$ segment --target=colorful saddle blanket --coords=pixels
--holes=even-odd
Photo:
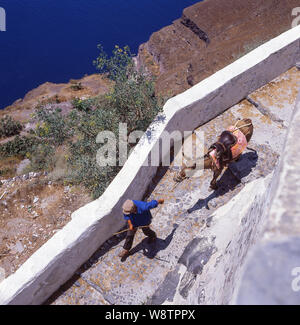
[[[235,128],[234,126],[230,126],[227,130],[231,132],[235,136],[237,140],[235,144],[230,148],[232,156],[232,159],[234,159],[238,157],[246,148],[248,144],[245,136],[240,130]],[[220,163],[218,158],[217,157],[217,153],[216,148],[209,153],[209,154],[217,168],[219,169],[220,167]]]
[[[231,147],[232,157],[234,159],[238,157],[246,148],[248,144],[247,141],[246,136],[238,129],[236,130],[234,126],[232,126],[228,128],[228,131],[232,132],[233,134],[237,139],[237,141],[235,145]]]

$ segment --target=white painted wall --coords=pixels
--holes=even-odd
[[[215,211],[212,224],[201,234],[201,238],[209,239],[214,247],[215,252],[204,266],[201,274],[197,275],[195,282],[185,298],[180,294],[181,282],[187,271],[187,267],[181,263],[179,270],[180,278],[172,304],[177,305],[226,305],[230,303],[236,286],[241,276],[241,269],[250,247],[257,241],[262,229],[266,222],[267,216],[266,212],[269,206],[270,186],[273,174],[273,172],[266,177],[254,180],[248,184],[232,199],[226,204]],[[194,250],[195,256],[203,251],[203,247],[201,245]]]
[[[74,273],[95,251],[104,242],[123,225],[123,219],[120,212],[123,201],[128,198],[141,199],[156,172],[157,167],[143,167],[144,162],[148,160],[152,149],[159,140],[161,133],[165,130],[169,132],[176,130],[192,130],[218,115],[244,98],[253,91],[259,88],[290,68],[300,59],[300,26],[297,26],[266,43],[183,93],[169,100],[164,107],[165,118],[155,121],[150,136],[145,134],[120,172],[100,198],[73,213],[72,219],[62,230],[57,233],[25,262],[17,271],[0,284],[0,304],[41,304],[64,283],[71,277]]]

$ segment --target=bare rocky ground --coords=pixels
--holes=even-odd
[[[265,178],[274,171],[280,155],[300,84],[300,72],[293,68],[260,89],[249,95],[247,99],[232,107],[216,118],[197,129],[204,132],[206,147],[215,141],[217,135],[239,118],[251,118],[254,124],[254,134],[248,147],[238,163],[231,164],[232,174],[227,168],[218,180],[218,190],[210,193],[208,189],[212,175],[211,171],[205,171],[201,176],[189,179],[174,187],[173,176],[176,170],[174,166],[160,169],[145,199],[164,198],[166,204],[153,211],[153,221],[152,225],[158,236],[156,246],[149,245],[142,233],[138,230],[131,254],[123,263],[117,255],[121,251],[125,238],[124,234],[113,236],[97,250],[93,256],[76,272],[72,279],[58,290],[46,303],[59,305],[70,304],[153,304],[174,303],[175,290],[179,287],[180,304],[184,302],[196,280],[205,283],[205,279],[201,279],[201,271],[213,255],[217,265],[224,257],[214,249],[213,240],[221,234],[215,228],[214,216],[217,210],[233,199],[251,182]],[[205,285],[202,294],[196,298],[199,304],[210,303],[205,296]],[[183,263],[188,269],[182,278],[179,273],[180,267]],[[201,253],[197,251],[193,256],[193,247],[198,244],[203,247]],[[232,277],[233,269],[228,269],[228,277]],[[212,238],[212,242],[206,242],[207,238]],[[230,251],[230,237],[227,244]],[[238,182],[236,176],[242,180]]]
[[[1,185],[0,190],[0,266],[5,273],[5,278],[14,272],[39,248],[60,229],[67,224],[71,217],[72,212],[91,201],[90,196],[82,188],[65,186],[61,184],[55,183],[48,179],[48,175],[30,172],[30,173],[0,181]]]

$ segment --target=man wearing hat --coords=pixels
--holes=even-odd
[[[141,228],[143,232],[149,239],[149,243],[155,242],[157,237],[155,232],[149,228],[152,220],[152,216],[150,210],[157,207],[158,205],[164,203],[163,198],[158,200],[153,200],[149,202],[146,202],[134,200],[126,200],[122,207],[123,211],[124,219],[127,220],[129,227],[126,238],[125,243],[123,247],[123,251],[118,256],[125,260],[129,256],[129,252],[132,246],[135,234],[138,228],[142,226],[149,226]]]

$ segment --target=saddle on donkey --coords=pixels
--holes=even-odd
[[[222,132],[218,139],[218,141],[211,145],[208,152],[214,163],[218,169],[223,166],[232,161],[237,159],[247,147],[247,140],[244,134],[238,129],[234,126],[230,126],[227,130]]]

